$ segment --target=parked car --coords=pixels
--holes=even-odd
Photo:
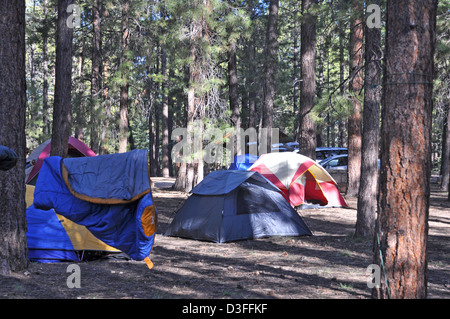
[[[327,158],[320,161],[319,162],[320,165],[327,170],[331,169],[336,170],[347,170],[348,168],[348,154],[341,154],[343,155],[338,155]],[[378,159],[378,171],[380,168],[380,159]]]
[[[348,154],[348,149],[346,148],[332,147],[317,147],[316,150],[316,161],[320,162],[322,160],[338,155]],[[294,152],[301,154],[301,151],[297,149],[298,150],[294,150]]]
[[[348,166],[348,154],[344,154],[342,155],[338,155],[323,159],[319,163],[323,168],[327,170],[331,169],[338,170],[347,170]]]
[[[294,151],[294,148],[286,144],[280,143],[276,144],[273,144],[272,147],[272,152],[290,152]]]
[[[317,147],[316,150],[316,160],[321,160],[332,157],[338,155],[348,154],[348,150],[347,148],[333,147]]]

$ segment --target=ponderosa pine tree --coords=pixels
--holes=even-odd
[[[122,47],[121,56],[121,70],[122,74],[120,90],[120,112],[119,135],[119,153],[127,152],[128,138],[128,102],[129,88],[128,75],[129,47],[130,37],[129,20],[130,0],[122,0],[122,40],[121,49]]]
[[[73,26],[69,26],[68,21],[71,14],[68,10],[69,6],[73,4],[73,0],[58,0],[57,8],[58,12],[57,22],[56,43],[55,81],[55,89],[53,111],[52,133],[51,146],[51,156],[55,155],[63,157],[67,157],[68,150],[67,146],[71,128],[72,96],[71,92],[72,88],[72,50]]]
[[[375,243],[379,242],[374,251],[374,260],[381,270],[380,288],[374,288],[372,295],[377,298],[414,299],[427,297],[427,254],[428,222],[431,164],[431,130],[433,101],[432,97],[437,0],[387,0],[386,50],[383,83],[383,98],[381,140],[381,160],[380,185],[378,205],[378,219]]]
[[[276,81],[277,61],[278,43],[277,39],[279,2],[278,0],[270,0],[269,5],[269,12],[266,37],[265,58],[265,75],[264,98],[264,102],[263,106],[264,110],[263,123],[263,128],[267,129],[267,139],[268,151],[271,152],[272,138],[271,132],[273,127],[274,110],[274,106],[276,90]]]
[[[165,41],[162,41],[161,46],[160,54],[161,58],[161,71],[162,81],[161,85],[162,101],[161,116],[162,114],[161,123],[162,148],[161,165],[161,172],[163,177],[170,177],[169,138],[170,140],[169,131],[169,95],[168,80],[167,53]],[[166,13],[165,2],[164,6],[161,10],[161,18],[166,21]],[[160,32],[163,34],[165,32]]]
[[[363,23],[362,19],[363,13],[363,9],[362,2],[358,0],[353,0],[352,5],[352,10],[350,28],[349,50],[350,58],[350,71],[349,94],[351,95],[352,107],[348,121],[348,185],[346,195],[355,197],[358,194],[361,170],[362,120],[361,112],[362,106],[360,93],[363,86]]]
[[[25,0],[10,0],[0,2],[0,89],[0,144],[10,148],[16,153],[19,158],[15,166],[7,171],[0,171],[0,275],[7,275],[11,272],[15,272],[26,269],[28,265],[28,259],[26,229],[25,178],[25,159],[26,153],[25,130],[26,90],[25,67]]]
[[[102,60],[101,51],[102,39],[101,26],[102,0],[94,0],[92,7],[92,14],[93,18],[92,29],[92,55],[91,78],[90,113],[90,148],[97,154],[99,154],[100,148],[100,136],[101,122],[97,115],[102,99],[102,90],[101,86],[102,76]]]
[[[381,45],[381,28],[375,27],[369,28],[366,23],[365,28],[365,51],[364,49],[365,63],[364,96],[363,122],[361,160],[361,175],[358,195],[356,228],[355,233],[355,237],[363,237],[372,236],[375,226],[377,202],[378,168],[380,107],[381,95],[381,59],[383,52]],[[374,0],[371,4],[380,5],[380,0]]]
[[[316,160],[316,131],[315,124],[311,117],[311,111],[315,105],[316,87],[316,48],[316,19],[315,15],[311,13],[313,6],[318,1],[312,0],[302,0],[302,13],[301,36],[301,48],[300,52],[301,66],[300,99],[299,121],[298,119],[299,129],[299,143],[302,154]]]
[[[205,52],[205,47],[209,46],[209,38],[210,32],[208,22],[209,17],[212,13],[211,2],[208,0],[197,0],[190,3],[189,9],[193,13],[189,24],[188,40],[189,46],[189,61],[187,74],[188,82],[188,88],[186,106],[186,134],[183,143],[188,147],[183,149],[183,160],[177,174],[177,179],[175,183],[175,189],[188,192],[199,182],[203,179],[203,159],[201,153],[201,145],[194,145],[194,133],[198,136],[202,136],[203,130],[203,124],[195,125],[196,119],[202,119],[205,115],[206,97],[204,88],[202,87],[208,79],[208,74],[210,59],[209,53]]]

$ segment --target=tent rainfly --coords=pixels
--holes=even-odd
[[[40,145],[27,157],[26,180],[26,184],[30,184],[34,185],[40,170],[43,164],[44,159],[50,156],[51,146],[51,138]],[[69,137],[68,144],[68,157],[91,157],[96,155],[88,146],[81,141],[73,137]]]
[[[312,235],[310,230],[298,214],[281,195],[278,188],[257,172],[238,170],[224,170],[222,171],[214,171],[209,174],[195,187],[191,191],[191,195],[177,213],[166,231],[165,235],[209,241],[220,243],[248,239],[273,236],[291,236]]]
[[[249,169],[251,171],[259,172],[281,190],[287,201],[294,207],[312,204],[327,207],[348,207],[346,202],[339,192],[336,182],[321,165],[309,158],[300,154],[288,152],[282,153],[270,153],[261,155],[259,158]]]

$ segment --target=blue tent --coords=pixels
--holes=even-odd
[[[258,158],[258,156],[251,154],[241,154],[243,155],[238,155],[234,157],[234,161],[230,164],[229,170],[247,170],[255,163]]]
[[[46,211],[51,209],[75,223],[84,226],[97,238],[107,244],[129,255],[134,260],[145,260],[150,267],[149,255],[152,250],[156,227],[156,210],[152,200],[148,163],[147,150],[135,150],[127,153],[104,155],[92,157],[62,159],[56,156],[46,158],[39,174],[34,193],[34,208]]]
[[[5,171],[6,171],[14,167],[17,162],[18,158],[17,154],[14,151],[7,147],[0,145],[0,170]]]
[[[120,253],[120,250],[114,248],[106,244],[97,238],[84,226],[75,223],[61,215],[57,214],[53,209],[47,210],[37,209],[33,204],[35,186],[30,185],[26,185],[26,198],[27,208],[26,212],[27,230],[28,257],[31,261],[44,263],[55,262],[77,262],[85,260],[92,256],[91,251],[96,256],[100,255],[99,253],[109,254],[114,253]]]
[[[80,261],[80,257],[74,248],[70,238],[59,219],[53,210],[42,210],[36,209],[32,204],[27,210],[26,219],[27,217],[27,231],[28,253],[28,257],[31,261],[38,262],[76,261]]]
[[[192,189],[190,196],[177,213],[166,231],[164,235],[218,242],[217,243],[271,236],[291,236],[312,235],[310,230],[298,214],[283,197],[278,188],[260,174],[252,171],[232,170],[210,172],[202,182]]]

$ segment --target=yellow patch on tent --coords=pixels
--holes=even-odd
[[[61,215],[55,213],[59,221],[61,222],[69,237],[75,250],[91,250],[113,252],[120,252],[120,250],[106,244],[102,241],[97,238],[84,226],[75,223]],[[33,202],[34,196],[34,191],[35,187],[31,185],[26,185],[26,199],[27,207],[31,206]]]
[[[61,215],[56,214],[59,220],[68,234],[73,246],[75,250],[92,250],[114,252],[121,252],[113,247],[106,244],[102,241],[97,238],[84,226],[75,223]]]
[[[31,185],[26,185],[26,194],[25,198],[26,202],[26,206],[27,208],[33,204],[34,196],[34,191],[35,187]]]
[[[154,234],[156,230],[156,213],[154,205],[146,206],[141,216],[141,223],[143,228],[144,234],[148,237]]]

